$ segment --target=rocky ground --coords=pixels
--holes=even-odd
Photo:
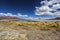
[[[60,40],[60,22],[0,22],[0,40]]]

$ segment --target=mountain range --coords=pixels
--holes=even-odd
[[[24,21],[22,22],[26,21],[31,22],[32,21],[37,22],[35,21],[46,20],[60,20],[60,17],[53,18],[49,19],[40,19],[42,18],[34,19],[26,19],[13,16],[0,16],[0,21]]]
[[[57,18],[47,19],[50,20],[60,20],[60,17],[55,17]]]
[[[20,20],[20,18],[11,16],[0,16],[0,21],[16,21]]]
[[[26,22],[24,21],[29,21],[30,22],[35,20],[26,19],[13,16],[0,16],[0,21],[21,21]]]

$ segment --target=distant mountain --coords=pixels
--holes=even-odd
[[[0,21],[16,21],[20,20],[20,18],[11,16],[0,16]],[[22,19],[21,18],[21,20],[22,20]]]
[[[26,22],[24,21],[30,22],[34,21],[35,22],[34,20],[27,19],[15,17],[16,16],[0,16],[0,21],[19,21]]]
[[[47,19],[48,20],[60,20],[60,17],[55,17],[57,18]]]
[[[19,18],[11,16],[0,16],[0,19],[19,19]]]

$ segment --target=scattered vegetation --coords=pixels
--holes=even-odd
[[[60,40],[60,22],[0,22],[0,40]]]

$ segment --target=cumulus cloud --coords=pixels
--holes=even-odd
[[[14,15],[11,13],[7,13],[3,15],[8,16],[13,16],[13,17],[18,15]]]
[[[4,16],[6,14],[4,13],[0,13],[0,16]]]
[[[56,3],[60,2],[60,0],[51,0],[55,3]]]
[[[54,4],[52,8],[55,9],[59,9],[60,8],[60,4],[56,4],[55,6]]]
[[[52,18],[55,17],[60,17],[60,10],[59,11],[56,9],[60,9],[60,3],[59,4],[60,0],[49,0],[51,1],[44,0],[46,1],[42,1],[41,4],[45,4],[40,7],[36,7],[35,15],[41,16],[42,15],[47,15],[47,17],[50,16],[52,16]],[[50,11],[56,11],[54,13]],[[49,7],[50,4],[52,7]],[[55,3],[57,4],[54,4]]]
[[[52,9],[45,5],[46,6],[42,6],[38,8],[36,8],[35,16],[36,15],[41,15],[46,14],[50,14],[52,12],[48,12],[54,10]]]
[[[19,17],[28,17],[28,15],[23,15],[20,13],[19,13],[16,15],[15,15],[11,13],[0,13],[0,16],[8,16]]]
[[[28,17],[28,15],[23,15],[20,13],[16,14],[21,17]]]

